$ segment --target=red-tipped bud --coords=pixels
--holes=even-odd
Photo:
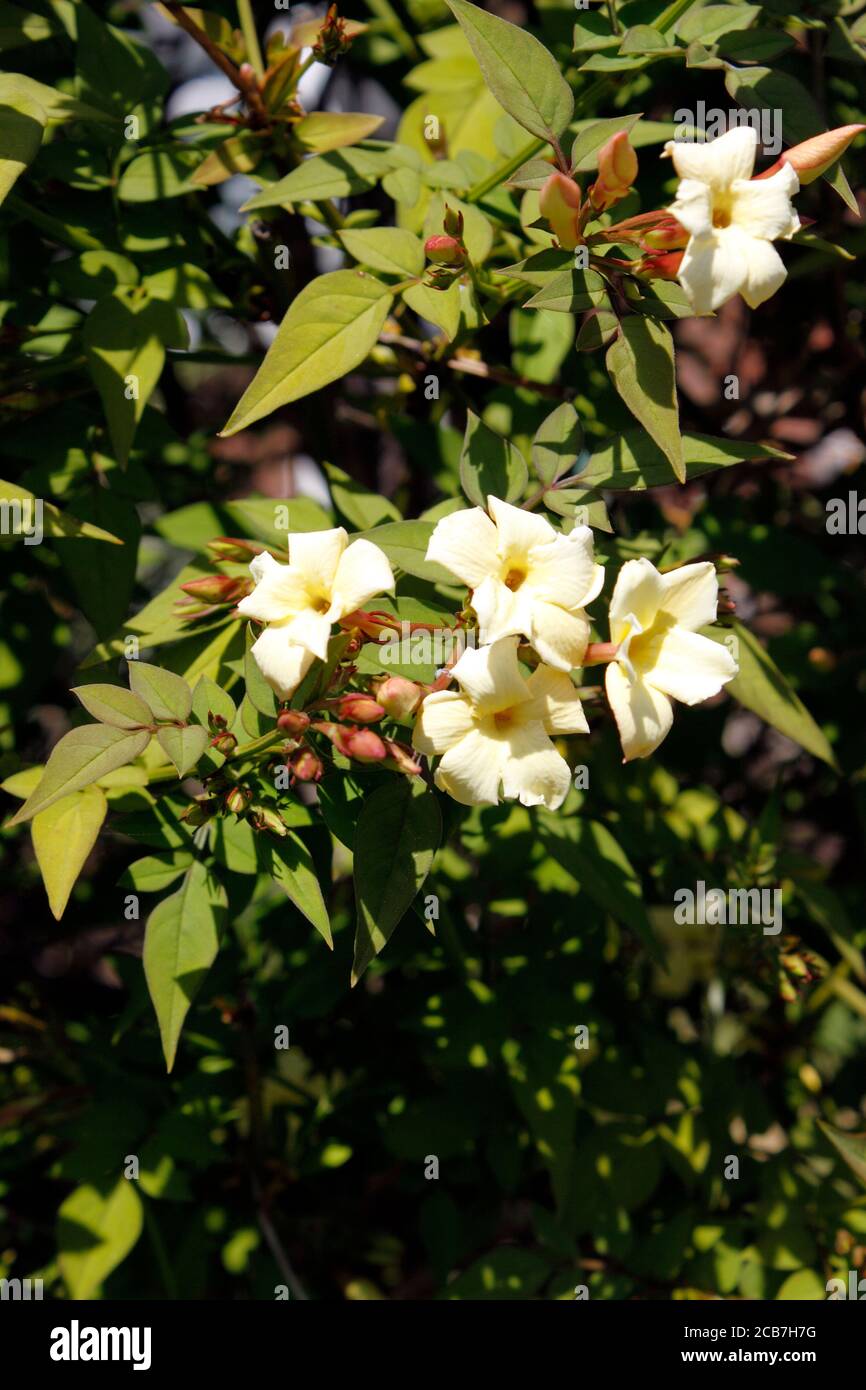
[[[310,719],[308,715],[301,710],[282,710],[277,718],[276,723],[277,728],[293,737],[297,737],[309,727]]]
[[[378,722],[385,714],[385,708],[370,696],[362,693],[350,692],[340,698],[338,707],[340,718],[361,724],[368,724]]]
[[[264,545],[240,538],[220,537],[208,542],[207,549],[216,560],[247,562],[267,549]]]
[[[783,153],[773,166],[756,178],[766,178],[777,172],[785,164],[789,164],[797,174],[801,185],[807,185],[814,181],[839,159],[857,135],[866,130],[866,124],[851,124],[825,132],[793,147]]]
[[[440,234],[429,237],[425,243],[425,252],[427,259],[435,265],[450,267],[461,266],[465,260],[465,250],[459,241],[452,235],[444,235]]]
[[[451,208],[446,205],[445,207],[443,221],[443,229],[445,233],[458,239],[462,240],[464,225],[464,216],[462,212]]]
[[[539,193],[539,206],[541,214],[548,222],[561,248],[565,250],[573,250],[581,240],[578,228],[582,196],[580,186],[562,173],[554,171],[548,178]]]
[[[321,760],[313,750],[307,747],[301,747],[290,758],[288,764],[292,775],[297,781],[306,782],[319,782],[325,769]]]
[[[387,755],[385,743],[374,731],[368,728],[362,729],[349,729],[344,730],[340,743],[341,750],[347,756],[363,763],[373,763],[382,761]]]
[[[253,585],[252,579],[242,578],[233,578],[222,575],[209,575],[180,585],[182,591],[201,602],[220,605],[234,605],[251,592]]]
[[[384,741],[387,754],[387,759],[383,765],[390,769],[412,775],[417,775],[421,773],[422,767],[415,759],[413,752],[409,747],[393,740],[387,739]]]
[[[225,806],[227,811],[236,815],[243,815],[252,799],[252,792],[246,787],[235,786],[229,790],[225,798]]]
[[[656,251],[669,251],[685,248],[689,240],[689,234],[674,217],[668,217],[646,233],[640,243],[644,249]]]
[[[626,196],[638,175],[638,164],[637,157],[626,132],[620,131],[610,138],[599,151],[598,160],[599,177],[589,190],[590,201],[597,211],[605,210]]]
[[[278,812],[268,807],[256,806],[250,808],[249,817],[250,822],[256,830],[269,832],[283,838],[289,833]]]
[[[640,267],[640,273],[646,275],[650,278],[656,278],[668,280],[677,280],[684,253],[683,251],[672,251],[665,253],[651,253],[646,256]]]
[[[375,690],[376,698],[389,717],[399,722],[407,721],[417,708],[423,693],[421,687],[412,681],[400,676],[392,676],[380,683]]]
[[[224,730],[217,733],[210,741],[210,746],[225,757],[229,757],[234,751],[237,745],[237,738],[230,731]]]

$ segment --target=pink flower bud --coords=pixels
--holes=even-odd
[[[278,729],[292,736],[300,735],[306,730],[310,723],[310,717],[301,710],[282,710],[275,721]]]
[[[429,237],[425,243],[425,253],[428,259],[435,265],[448,266],[458,266],[463,264],[465,260],[465,251],[461,244],[454,236],[440,234]]]
[[[237,745],[237,738],[230,731],[224,730],[219,732],[211,739],[210,746],[227,758],[234,751]]]
[[[375,690],[376,698],[389,717],[400,722],[409,718],[417,708],[423,692],[415,682],[399,676],[392,676],[383,681]]]
[[[223,575],[209,575],[180,585],[182,591],[202,602],[213,604],[235,604],[252,591],[253,584],[251,579],[241,578],[233,578]]]
[[[651,253],[646,256],[640,268],[640,273],[645,274],[652,278],[660,278],[666,280],[677,280],[684,253],[683,251],[672,251],[668,252]]]
[[[641,243],[645,249],[667,251],[683,248],[688,244],[689,234],[674,217],[668,217],[646,232]]]
[[[624,198],[637,177],[638,165],[636,154],[631,146],[626,132],[620,131],[610,138],[600,150],[598,158],[599,177],[589,190],[590,201],[596,210],[603,211]]]
[[[372,729],[354,729],[348,728],[341,731],[342,735],[338,745],[341,751],[347,756],[363,763],[373,763],[383,761],[387,755],[387,749],[382,739]]]
[[[240,562],[248,562],[250,558],[259,555],[267,548],[261,544],[239,538],[220,537],[208,542],[207,548],[215,558]]]
[[[235,786],[226,794],[225,803],[226,810],[236,815],[243,814],[252,798],[252,792],[247,788],[243,788],[239,786]]]
[[[377,722],[385,715],[385,708],[370,696],[362,693],[351,692],[341,697],[338,708],[340,717],[355,723],[366,724]]]
[[[579,231],[579,215],[582,196],[580,186],[562,173],[555,171],[548,177],[539,194],[539,206],[541,214],[548,222],[561,248],[565,250],[573,250],[581,239]]]
[[[318,782],[322,777],[324,770],[324,765],[316,753],[311,748],[303,747],[295,752],[290,759],[288,765],[293,776],[297,780],[303,782]]]
[[[866,130],[866,124],[851,124],[822,133],[785,151],[771,172],[784,162],[791,165],[797,174],[801,185],[807,185],[815,180],[839,159],[857,135]]]

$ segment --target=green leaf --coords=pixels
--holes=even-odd
[[[810,1269],[800,1269],[788,1276],[784,1281],[776,1295],[776,1300],[815,1301],[825,1301],[827,1297],[827,1286],[823,1278],[817,1271]]]
[[[345,230],[337,234],[350,255],[361,264],[383,273],[398,275],[404,278],[421,275],[424,271],[425,261],[423,245],[419,238],[408,231],[398,228],[386,227],[362,230]]]
[[[157,739],[166,754],[177,770],[179,776],[184,777],[198,762],[207,747],[209,739],[208,732],[198,724],[184,727],[168,726],[160,728],[157,733]]]
[[[444,291],[424,285],[412,286],[402,292],[402,297],[405,302],[419,317],[432,323],[442,331],[450,342],[456,337],[460,326],[461,302],[459,282],[454,282]]]
[[[306,159],[282,179],[263,188],[243,205],[240,211],[252,211],[264,208],[292,206],[305,202],[350,196],[369,188],[380,179],[387,166],[379,154],[354,148],[337,150]]]
[[[236,717],[237,711],[235,703],[231,696],[207,676],[203,675],[199,679],[194,689],[191,710],[192,715],[203,727],[208,728],[209,722],[209,713],[225,719],[227,728],[231,729]]]
[[[292,127],[292,136],[305,150],[317,154],[352,145],[372,135],[382,124],[385,117],[363,113],[314,111],[306,115]]]
[[[572,93],[553,56],[537,39],[524,30],[463,0],[448,0],[449,6],[459,23],[480,66],[486,82],[494,97],[517,122],[537,137],[550,141],[561,133],[572,118],[574,103]]]
[[[574,480],[580,485],[599,490],[638,490],[668,484],[670,480],[670,465],[664,453],[643,430],[630,430],[609,440],[594,451],[588,464]],[[719,468],[731,467],[744,462],[754,462],[766,459],[784,459],[790,456],[783,451],[771,446],[708,436],[687,432],[682,435],[683,460],[687,478],[691,480]]]
[[[468,411],[466,429],[460,461],[460,481],[465,495],[474,504],[486,509],[488,496],[492,495],[508,502],[515,502],[523,496],[528,480],[528,467],[522,454],[516,446],[493,431],[473,411]]]
[[[79,95],[85,97],[95,105],[113,110],[124,116],[141,103],[157,99],[165,93],[169,84],[169,75],[151,48],[135,42],[127,32],[104,22],[85,4],[76,7],[77,46],[76,63]]]
[[[188,684],[183,678],[168,670],[137,660],[127,662],[128,676],[131,690],[144,701],[156,719],[185,721],[189,716],[192,706],[192,692]]]
[[[359,534],[380,547],[394,566],[408,574],[437,583],[454,584],[454,576],[443,567],[425,559],[428,544],[434,528],[431,522],[414,520],[386,523]]]
[[[100,250],[91,250],[52,265],[52,274],[66,295],[72,298],[99,299],[112,292],[120,285],[132,286],[139,282],[139,274],[132,261],[116,252]]]
[[[102,400],[115,453],[122,465],[127,461],[137,426],[162,372],[166,346],[182,347],[187,343],[186,327],[176,308],[160,299],[154,298],[144,286],[122,286],[98,302],[88,317],[81,335],[91,372]]]
[[[126,730],[146,728],[152,725],[153,717],[147,705],[131,691],[119,686],[104,684],[97,684],[89,686],[72,688],[70,693],[74,694],[89,713],[102,723]]]
[[[127,165],[120,179],[117,195],[121,202],[136,204],[175,198],[197,190],[194,176],[202,162],[200,150],[183,147],[149,150],[138,155]]]
[[[35,526],[39,523],[38,510],[41,505],[41,524],[45,535],[54,538],[87,538],[116,545],[124,544],[122,540],[101,528],[62,511],[42,499],[37,499],[33,493],[15,484],[0,480],[0,511],[3,511],[3,535],[35,534]]]
[[[38,101],[24,94],[4,99],[0,91],[0,204],[4,200],[20,175],[33,161],[41,146],[46,120],[46,113]]]
[[[58,1264],[71,1300],[82,1301],[92,1299],[104,1281],[123,1261],[138,1241],[143,1225],[143,1212],[141,1199],[134,1183],[121,1176],[113,1183],[108,1180],[85,1184],[77,1188],[64,1200],[57,1213]]]
[[[365,800],[358,822],[354,846],[354,876],[357,912],[354,960],[351,979],[353,986],[361,978],[370,962],[384,947],[426,878],[441,838],[441,815],[436,797],[421,778],[392,778]]]
[[[616,390],[631,412],[666,456],[678,481],[684,482],[686,477],[679,423],[673,340],[664,324],[630,315],[622,322],[620,335],[614,339],[607,350],[606,363]]]
[[[282,405],[301,398],[338,379],[362,363],[377,340],[393,300],[389,288],[364,272],[344,270],[324,274],[305,287],[292,303],[257,374],[239,402],[221,435],[233,435]]]
[[[616,839],[601,822],[573,817],[567,819],[545,812],[539,819],[542,837],[550,854],[577,881],[581,888],[606,912],[633,931],[643,942],[654,959],[661,961],[660,949],[644,904],[644,894],[640,879]]]
[[[231,300],[221,291],[203,268],[188,262],[170,264],[143,277],[142,285],[155,298],[178,306],[201,310],[214,307],[226,308],[231,306]]]
[[[583,447],[583,429],[577,412],[572,404],[564,402],[541,422],[534,436],[531,448],[532,463],[539,478],[543,483],[551,484],[572,469]]]
[[[333,944],[329,914],[310,852],[297,834],[291,831],[279,840],[257,836],[257,848],[260,854],[262,870],[270,874],[301,914],[311,923],[332,950]]]
[[[276,694],[266,680],[252,654],[251,648],[256,638],[251,625],[247,624],[245,635],[244,675],[246,694],[246,698],[258,712],[271,721],[275,720],[278,712],[278,704]]]
[[[341,469],[326,462],[324,466],[335,507],[354,529],[364,530],[383,521],[402,520],[400,513],[393,503],[381,496],[370,492]]]
[[[108,773],[127,764],[144,751],[152,737],[148,731],[130,732],[100,724],[81,726],[73,729],[62,738],[52,751],[38,786],[7,825],[13,825],[26,821],[64,797],[89,785]]]
[[[537,382],[552,383],[557,381],[560,370],[572,347],[575,335],[575,321],[570,316],[539,310],[527,311],[515,308],[509,317],[509,329],[512,346],[512,363],[515,371]]]
[[[699,39],[704,43],[711,43],[728,32],[746,29],[761,12],[761,7],[747,4],[710,4],[697,8],[690,8],[674,27],[678,37],[686,43]]]
[[[733,622],[732,629],[736,641],[735,658],[739,665],[739,674],[726,687],[728,693],[774,728],[838,771],[835,755],[826,737],[787,680],[753,634],[739,622]],[[725,645],[727,634],[716,627],[703,628],[703,634]]]
[[[31,828],[34,851],[46,890],[51,911],[56,921],[61,919],[73,887],[83,866],[95,843],[107,812],[107,801],[104,794],[98,787],[90,786],[57,801],[34,817]]]
[[[854,1134],[846,1131],[842,1131],[819,1118],[818,1126],[861,1183],[866,1187],[866,1134]]]
[[[217,954],[220,934],[226,915],[226,898],[223,888],[201,862],[195,861],[189,869],[179,890],[159,903],[150,915],[146,925],[143,952],[143,961],[147,985],[157,1018],[167,1070],[172,1070],[183,1024],[193,999]]]
[[[267,132],[245,130],[227,139],[209,153],[192,175],[192,183],[197,187],[208,187],[218,185],[236,174],[248,174],[255,170],[267,153]]]
[[[169,886],[187,870],[193,861],[193,857],[188,851],[180,850],[142,857],[130,864],[118,880],[119,885],[132,888],[140,892],[158,892]]]
[[[522,306],[527,309],[536,309],[573,314],[601,306],[609,307],[606,285],[600,274],[594,270],[580,271],[572,269],[556,273]]]

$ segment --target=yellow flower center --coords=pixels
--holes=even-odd
[[[311,594],[309,598],[309,605],[316,613],[323,614],[327,612],[331,606],[331,602],[329,598],[321,594]]]
[[[672,628],[676,626],[676,619],[670,614],[663,611],[658,612],[651,626],[644,632],[633,637],[629,647],[629,656],[637,670],[650,670],[656,663],[663,640]]]
[[[507,588],[512,591],[517,591],[523,584],[527,576],[526,571],[520,568],[510,568],[505,576],[504,583]]]
[[[713,226],[717,228],[726,228],[730,226],[732,222],[732,206],[730,198],[724,197],[718,199],[714,202],[712,218]]]
[[[494,724],[497,730],[501,732],[506,730],[512,725],[514,717],[514,710],[510,708],[495,713],[493,717]]]

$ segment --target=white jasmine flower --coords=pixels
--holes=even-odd
[[[251,648],[254,657],[266,680],[283,700],[291,695],[316,658],[325,658],[333,624],[362,606],[378,593],[394,588],[394,576],[383,550],[363,538],[349,544],[347,532],[343,528],[292,534],[288,537],[289,565],[283,565],[266,552],[256,557],[249,567],[257,585],[237,606],[240,613],[268,625]]]
[[[466,806],[499,802],[500,786],[505,799],[517,798],[526,806],[541,804],[556,810],[567,796],[571,771],[547,735],[589,732],[581,701],[568,676],[541,664],[527,680],[522,676],[517,660],[517,638],[509,637],[483,648],[466,650],[452,669],[461,691],[444,690],[427,695],[421,706],[413,735],[414,747],[429,755],[442,755],[435,773],[435,785]]]
[[[619,644],[616,656],[606,669],[606,693],[619,730],[625,761],[647,756],[659,746],[672,726],[672,698],[692,706],[713,696],[737,674],[737,665],[726,647],[698,633],[698,629],[716,620],[718,584],[715,567],[709,562],[690,564],[663,575],[645,558],[626,562],[619,573],[610,605],[610,641]]]
[[[543,661],[565,672],[581,664],[589,638],[590,624],[583,607],[597,596],[603,584],[604,569],[594,562],[591,528],[581,525],[566,536],[556,531],[546,519],[490,496],[487,501],[489,514],[479,507],[454,513],[439,520],[428,544],[427,558],[448,568],[472,590],[472,605],[477,615],[482,641],[491,643],[510,635],[525,635]]]
[[[738,292],[753,309],[775,294],[786,277],[786,269],[772,242],[778,239],[788,240],[800,229],[799,219],[789,200],[799,189],[798,175],[788,162],[768,178],[752,179],[758,136],[752,127],[738,127],[706,143],[666,142],[665,153],[671,156],[680,181],[675,202],[668,210],[691,236],[677,274],[697,314],[711,313]]]

